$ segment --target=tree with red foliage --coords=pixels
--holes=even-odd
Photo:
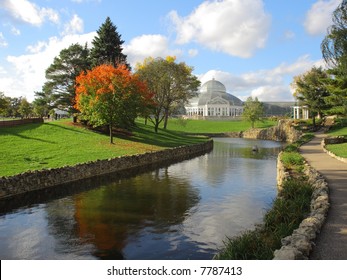
[[[85,73],[81,73],[76,79],[76,94],[75,99],[76,103],[75,108],[79,110],[83,119],[84,119],[94,126],[108,125],[110,136],[110,143],[113,143],[113,126],[124,128],[128,128],[134,125],[135,119],[137,116],[143,113],[146,107],[152,105],[152,96],[148,90],[146,84],[140,81],[136,75],[133,75],[125,65],[120,65],[116,67],[105,64],[96,67],[90,70]]]

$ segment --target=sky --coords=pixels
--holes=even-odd
[[[332,24],[331,15],[342,0],[191,0],[187,1],[179,0],[125,0],[0,0],[0,92],[11,97],[26,97],[30,102],[35,99],[34,91],[40,91],[45,81],[45,71],[62,50],[75,43],[86,44],[91,48],[91,43],[102,23],[109,17],[124,41],[123,50],[132,66],[150,56],[157,57],[176,56],[178,62],[183,62],[194,68],[193,72],[203,83],[213,78],[223,83],[226,87],[228,92],[245,101],[249,96],[256,97],[261,101],[294,101],[291,85],[294,76],[302,74],[315,66],[325,66],[322,56],[320,45],[327,32],[327,28]]]

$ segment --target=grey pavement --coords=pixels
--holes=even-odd
[[[347,260],[347,164],[332,157],[325,153],[321,146],[321,141],[326,135],[322,132],[317,132],[314,139],[300,147],[300,152],[309,164],[321,174],[326,180],[328,184],[330,205],[326,221],[317,237],[310,259],[315,260]]]

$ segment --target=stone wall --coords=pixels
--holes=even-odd
[[[272,140],[277,141],[288,142],[292,143],[296,141],[301,137],[302,133],[294,128],[293,125],[293,121],[291,120],[287,120],[283,119],[285,120],[279,120],[277,126],[272,127],[265,129],[250,129],[242,133],[241,137],[246,138],[266,140]]]
[[[28,119],[22,119],[12,120],[4,121],[0,121],[0,127],[9,127],[21,125],[33,123],[44,123],[43,118],[30,118]]]
[[[311,183],[314,189],[311,200],[311,207],[309,216],[303,220],[297,229],[293,231],[293,234],[282,239],[282,247],[274,252],[274,260],[297,260],[308,259],[310,253],[312,249],[314,240],[315,240],[318,233],[319,233],[324,222],[329,208],[328,185],[322,176],[315,170],[307,164],[305,166],[305,174],[308,178],[309,183]],[[278,181],[278,185],[281,185],[289,176],[288,172],[286,172],[282,163],[277,166]]]
[[[5,177],[0,177],[0,199],[8,198],[30,192],[45,189],[59,185],[110,173],[128,170],[157,163],[177,162],[196,156],[201,155],[213,149],[213,141],[211,140],[204,143],[193,145],[161,150],[156,152],[150,152],[142,154],[114,158],[89,162],[73,166],[69,166],[58,168],[26,172],[15,176]]]

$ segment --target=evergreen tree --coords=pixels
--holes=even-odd
[[[347,0],[343,0],[333,13],[332,18],[333,24],[328,29],[327,34],[322,42],[321,47],[323,57],[327,65],[331,67],[328,71],[329,77],[327,81],[328,89],[331,95],[327,98],[327,102],[333,107],[330,113],[347,115]]]
[[[121,35],[117,31],[117,27],[114,25],[109,17],[107,17],[105,22],[101,25],[97,32],[97,36],[95,36],[92,42],[93,46],[91,50],[91,55],[92,63],[93,67],[104,64],[110,64],[116,68],[119,64],[125,64],[130,70],[130,66],[127,62],[127,56],[122,53],[123,50],[122,45],[125,41],[121,40]]]
[[[44,95],[48,100],[50,95],[54,101],[54,106],[58,107],[62,107],[71,111],[73,111],[75,93],[76,77],[82,72],[84,72],[90,68],[89,51],[86,44],[84,47],[79,44],[72,44],[68,49],[64,49],[60,52],[59,56],[55,57],[53,62],[46,71],[47,82],[44,84],[43,89]]]

